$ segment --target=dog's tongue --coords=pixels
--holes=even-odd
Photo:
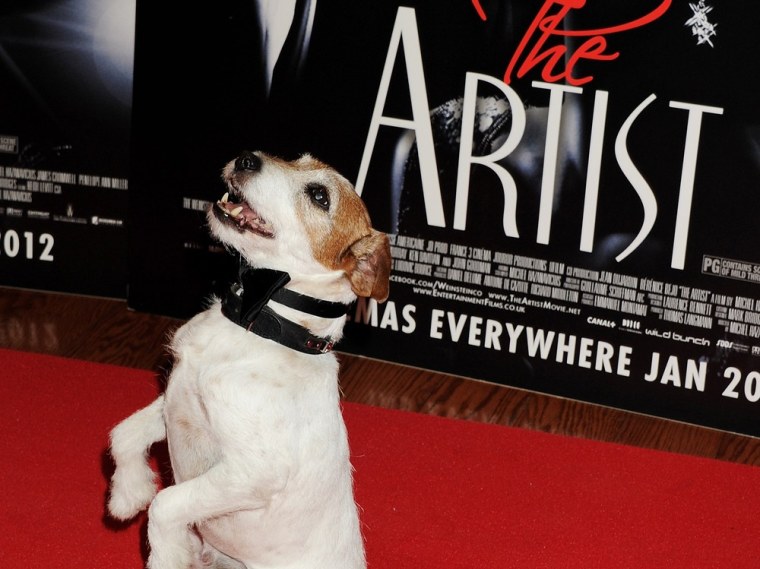
[[[272,230],[268,223],[254,210],[244,201],[237,203],[229,201],[229,195],[225,194],[222,199],[216,202],[216,207],[222,210],[230,221],[242,229],[248,229],[263,235],[272,235]]]

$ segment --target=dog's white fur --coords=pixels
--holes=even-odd
[[[339,405],[338,362],[332,353],[313,355],[297,352],[247,331],[226,318],[218,301],[178,329],[170,344],[176,360],[164,395],[115,426],[111,434],[111,453],[116,464],[108,506],[111,515],[125,521],[149,506],[148,531],[150,569],[225,568],[352,569],[365,567],[364,549],[354,497],[347,436]],[[372,228],[365,207],[349,183],[335,171],[308,155],[290,163],[258,152],[252,156],[261,163],[255,170],[239,168],[234,160],[223,169],[223,177],[233,195],[246,203],[239,227],[208,214],[210,230],[224,245],[239,252],[250,265],[286,271],[292,276],[288,288],[322,299],[349,303],[359,295],[383,300],[387,297],[390,256],[387,236]],[[272,308],[321,336],[340,337],[345,317],[324,320],[269,301]],[[175,483],[157,493],[156,477],[147,460],[151,444],[167,437]],[[330,207],[319,203],[325,196],[314,194],[326,190]],[[221,209],[233,210],[232,204],[218,204]]]

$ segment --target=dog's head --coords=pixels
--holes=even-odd
[[[388,295],[391,258],[388,236],[372,228],[366,207],[350,183],[333,169],[307,154],[295,161],[287,161],[259,152],[246,152],[224,167],[222,175],[229,192],[209,210],[208,219],[211,233],[224,244],[239,252],[252,266],[276,269],[290,273],[318,275],[338,271],[344,274],[353,294],[384,301]]]

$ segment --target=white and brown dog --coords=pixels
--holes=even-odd
[[[240,255],[247,267],[228,295],[180,327],[169,344],[176,360],[165,393],[115,427],[111,434],[111,451],[115,464],[108,509],[115,518],[128,520],[148,506],[149,567],[153,569],[224,568],[289,568],[355,569],[365,567],[364,548],[354,496],[347,436],[339,404],[338,363],[330,349],[341,336],[348,305],[358,296],[387,299],[391,258],[387,235],[373,229],[365,206],[349,182],[331,168],[307,155],[291,163],[259,152],[247,152],[225,166],[222,174],[229,191],[208,213],[211,234]],[[175,483],[157,493],[156,477],[147,460],[151,444],[167,438]]]

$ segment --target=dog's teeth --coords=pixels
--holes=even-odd
[[[243,211],[243,207],[242,206],[238,206],[229,212],[229,213],[233,218],[237,218],[242,211]]]
[[[226,192],[222,197],[220,201],[222,202],[220,203],[227,203],[229,199],[229,192]]]

